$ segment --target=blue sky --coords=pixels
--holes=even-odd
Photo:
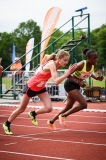
[[[56,28],[58,28],[71,18],[73,16],[77,15],[79,14],[75,12],[75,10],[81,8],[86,7],[89,9],[85,10],[84,9],[84,13],[89,13],[90,15],[90,26],[91,30],[92,30],[99,27],[103,24],[106,24],[106,0],[0,0],[0,32],[7,32],[9,33],[13,31],[18,27],[21,22],[25,22],[31,19],[35,21],[41,28],[42,30],[43,25],[43,21],[48,10],[53,7],[58,7],[62,9],[59,19],[56,25]],[[66,29],[65,27],[63,31],[67,31],[67,27]]]

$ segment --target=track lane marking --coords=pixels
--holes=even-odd
[[[93,122],[88,122],[84,121],[86,122],[81,121],[83,122],[75,121],[67,121],[67,123],[72,123],[83,124],[87,124],[100,125],[106,125],[106,122],[102,123],[101,123],[95,122],[97,123]],[[47,121],[49,119],[36,119],[39,121],[45,121],[43,120]],[[21,126],[26,126],[28,125],[21,125],[11,124],[12,127],[12,125]],[[23,118],[25,121],[27,119],[28,120],[31,118]],[[17,117],[18,119],[22,119],[22,117]],[[28,126],[30,127],[39,127],[37,126]],[[48,126],[46,124],[39,124],[41,125],[45,125]],[[50,127],[45,127],[48,128]],[[0,124],[2,124],[1,122]]]
[[[42,141],[60,142],[60,143],[72,143],[72,144],[82,144],[82,145],[94,145],[94,146],[103,146],[103,147],[106,147],[106,144],[103,144],[103,143],[91,143],[91,142],[84,142],[84,141],[80,141],[79,143],[78,141],[67,141],[67,140],[60,140],[58,139],[58,140],[54,140],[54,139],[47,139],[47,138],[44,139],[44,138],[31,138],[31,137],[20,137],[20,138],[26,138],[26,139],[29,139],[29,138],[31,139],[30,141],[28,140],[28,142],[31,142],[31,140],[34,141],[35,140],[36,141],[36,140],[42,140]],[[1,134],[0,134],[1,135]],[[6,136],[7,136],[7,135]],[[15,137],[15,136],[14,136]],[[19,138],[19,137],[18,138]]]
[[[52,132],[63,130],[63,128],[57,128],[57,130],[53,131],[48,128],[50,127],[43,127],[39,126],[41,127],[37,126],[33,126],[23,125],[11,124],[11,126],[16,126],[25,127],[29,128],[27,127],[32,128],[39,128],[37,129],[41,128],[45,128],[48,129]],[[82,132],[86,132],[90,133],[88,132],[93,133],[98,133],[103,134],[101,133],[105,134],[106,132],[106,131],[102,132],[101,131],[97,131],[93,130],[95,131],[89,130],[79,130],[67,128],[65,128],[64,131],[68,131],[66,130],[73,131]],[[2,124],[1,122],[0,124]],[[35,133],[34,135],[36,135]],[[76,123],[76,122],[75,121],[75,123]],[[92,123],[91,122],[91,124],[92,124]],[[96,124],[97,124],[97,123],[96,122]],[[106,125],[106,124],[105,123],[105,125]]]
[[[106,144],[96,143],[82,142],[69,141],[55,140],[51,139],[47,139],[39,138],[39,140],[49,141],[58,142],[69,143],[78,144],[91,145],[97,146],[101,146],[105,147],[106,145]],[[32,142],[34,139],[33,137]]]
[[[34,140],[44,140],[45,141],[46,140],[47,141],[48,140],[48,141],[53,141],[53,142],[56,141],[56,142],[64,142],[64,143],[67,143],[68,142],[68,143],[74,143],[74,144],[86,144],[86,145],[106,146],[106,144],[100,144],[101,143],[75,142],[75,141],[67,141],[65,140],[63,141],[63,140],[54,140],[54,139],[33,138],[33,137],[28,137],[28,136],[36,136],[36,135],[40,135],[40,134],[49,134],[49,133],[57,132],[58,131],[44,132],[44,133],[38,133],[38,134],[28,134],[28,135],[20,135],[20,136],[14,136],[12,135],[12,136],[11,135],[3,135],[3,134],[0,134],[0,136],[10,136],[15,138],[30,139],[30,142],[31,140],[34,141]],[[69,130],[68,128],[67,130],[61,130],[61,131],[66,131]],[[82,131],[81,129],[80,131]],[[59,130],[60,131],[60,130]],[[106,133],[106,132],[105,132]],[[29,141],[29,140],[28,140]]]
[[[87,118],[85,117],[94,118],[101,118],[99,119],[103,118],[106,119],[106,117],[95,116],[91,116],[85,115],[87,116],[80,114],[82,115],[80,115],[76,113],[77,114],[72,114],[71,117],[83,117]],[[4,110],[0,109],[0,111],[5,112],[11,112],[9,113],[13,112],[9,110]],[[24,112],[20,114],[27,115],[28,113],[28,112]],[[47,113],[50,115],[56,115],[52,113],[51,113]],[[11,114],[3,114],[9,116]],[[3,117],[3,115],[0,115],[0,117]],[[81,112],[81,111],[80,110],[80,112]],[[19,116],[20,116],[20,115],[19,114]],[[22,117],[21,116],[21,118],[22,118]]]
[[[12,145],[17,143],[18,142],[14,142],[14,143],[3,144],[6,145]]]
[[[50,159],[54,159],[57,160],[55,159],[60,160],[74,160],[72,159],[62,158],[56,157],[46,156],[34,154],[23,153],[19,152],[13,152],[5,150],[3,151],[4,150],[0,150],[1,153],[13,154],[18,155],[28,156],[35,157],[44,158],[48,159],[46,158]]]
[[[81,111],[90,112],[97,112],[106,113],[106,110],[100,109],[91,109],[87,108],[89,109],[84,109]],[[13,107],[19,107],[19,105],[13,104],[15,105],[9,104],[0,104],[0,106]],[[37,109],[44,107],[42,106],[32,106],[28,105],[27,108],[39,108]],[[53,107],[53,110],[59,110],[63,109],[63,107]]]

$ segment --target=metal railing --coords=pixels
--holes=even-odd
[[[20,96],[21,93],[22,95],[22,91],[27,81],[33,76],[34,72],[35,71],[28,71],[30,72],[22,71],[22,74],[18,75],[17,74],[13,76],[12,77],[12,72],[10,71],[5,71],[5,73],[2,78],[2,91],[1,95],[2,97],[5,96],[10,96],[15,98]],[[51,77],[48,82],[46,84],[47,89],[49,94],[50,94],[50,98],[53,98],[64,99],[66,95],[65,93],[64,86],[64,81],[59,85],[58,86],[54,85],[54,83]],[[66,70],[58,70],[57,73],[58,71],[58,76],[62,76]]]
[[[23,65],[21,69],[19,69],[16,73],[26,66],[29,63],[35,61],[33,60],[40,56],[41,53],[44,52],[50,47],[52,48],[52,52],[56,51],[55,50],[55,44],[58,43],[59,40],[72,31],[72,39],[75,39],[74,30],[75,32],[76,27],[80,24],[86,19],[88,19],[88,26],[85,28],[82,29],[87,29],[88,35],[82,42],[79,42],[78,46],[80,45],[81,45],[83,41],[88,40],[89,42],[90,34],[90,30],[89,23],[90,15],[88,14],[83,14],[81,18],[82,19],[75,23],[74,22],[74,18],[79,17],[80,17],[80,15],[76,16],[73,16],[70,20],[65,23],[59,28],[57,29],[50,35],[36,45],[29,51],[21,56],[20,59],[20,61],[23,57],[27,56],[25,55],[27,54],[34,49],[37,49],[38,51],[38,52],[28,63]],[[21,83],[24,84],[25,80],[25,72],[22,73],[21,77],[20,77],[18,82],[16,82],[16,75],[12,77],[9,75],[11,75],[11,72],[6,70],[9,70],[12,65],[12,64],[8,66],[8,67],[3,70],[3,77],[1,78],[0,79],[0,83],[6,86],[7,90],[5,93],[3,90],[4,94],[6,94],[8,93],[9,96],[9,93],[10,89],[12,93],[14,93],[13,95],[15,99],[17,95],[16,93],[19,92],[18,90],[20,87],[20,91],[22,90],[23,86],[22,87]],[[70,21],[71,23],[71,25],[69,25],[69,28],[67,32],[60,36],[53,42],[48,45],[44,50],[40,52],[40,47],[43,42],[47,39],[53,35],[59,30],[61,29],[68,24],[69,24]],[[7,88],[8,84],[6,84],[6,80],[5,81],[4,83],[4,76],[7,80],[7,76],[8,77],[9,85],[11,82],[9,80],[10,79],[12,78],[13,80],[12,87],[11,85],[9,89],[8,86]],[[75,53],[74,52],[74,50],[77,46],[77,44],[75,47],[69,50],[69,52]],[[2,86],[1,84],[0,93],[1,95],[2,93]],[[39,63],[38,61],[38,65],[37,63],[36,68],[38,67]],[[74,60],[73,54],[72,56],[72,60]],[[30,71],[30,73],[33,73],[33,71]],[[58,49],[61,49],[61,45],[60,48]],[[69,39],[70,41],[70,38]]]
[[[2,94],[6,95],[3,93],[7,92],[6,96],[10,96],[16,98],[20,98],[22,95],[22,91],[27,81],[33,76],[34,72],[35,71],[28,71],[30,72],[22,71],[21,77],[16,75],[12,76],[11,71],[5,71],[5,73],[2,78]],[[66,80],[63,80],[61,84],[57,85],[55,85],[51,77],[47,83],[46,82],[46,87],[51,99],[58,100],[62,100],[66,99],[66,93],[64,87],[64,81]],[[99,97],[102,100],[106,101],[106,78],[104,78],[104,80],[100,82],[97,81],[93,79],[89,78],[88,77],[87,82],[86,80],[87,84],[90,88],[88,89],[91,89],[89,93],[89,98],[92,99],[98,98],[96,95],[90,97],[90,95],[94,95],[93,94],[93,93],[91,94],[91,92],[98,90],[99,87],[100,89],[100,95]],[[59,77],[63,75],[66,71],[65,69],[61,69],[57,71]],[[91,83],[91,86],[89,86],[89,83]],[[36,96],[34,100],[35,102],[36,100]]]

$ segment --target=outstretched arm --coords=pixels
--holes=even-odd
[[[90,76],[96,80],[102,81],[104,78],[103,76],[97,76],[94,74],[93,74]]]
[[[72,65],[70,65],[68,70],[60,77],[59,78],[56,70],[56,65],[55,67],[54,63],[51,63],[49,67],[50,67],[51,74],[54,82],[56,86],[57,85],[59,84],[72,73],[74,72],[77,66],[76,64]]]

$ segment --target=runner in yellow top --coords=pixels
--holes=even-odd
[[[86,49],[84,49],[83,54],[86,55],[86,60],[82,61],[78,63],[77,62],[77,67],[74,72],[72,76],[71,74],[66,80],[64,84],[65,91],[67,92],[67,100],[65,108],[64,108],[51,119],[47,121],[47,123],[51,129],[55,130],[56,128],[54,122],[59,118],[61,124],[65,125],[66,117],[69,115],[79,111],[85,108],[87,108],[87,103],[85,99],[81,93],[79,91],[80,87],[85,87],[86,85],[84,80],[89,77],[91,77],[95,79],[96,80],[102,81],[103,80],[103,76],[96,77],[94,74],[94,69],[97,63],[98,57],[96,52],[92,50]],[[76,101],[80,104],[73,106]]]
[[[78,70],[73,73],[74,77],[78,78],[82,80],[84,80],[88,78],[93,74],[94,70],[94,65],[91,66],[91,70],[87,71],[86,65],[87,67],[87,62],[85,59],[83,62],[83,67],[81,71]]]

